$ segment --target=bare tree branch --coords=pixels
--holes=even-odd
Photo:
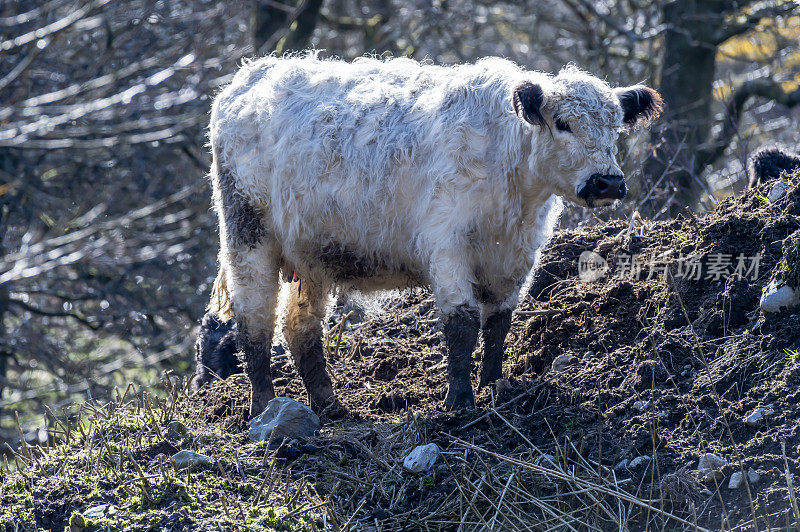
[[[701,169],[715,162],[724,152],[737,132],[741,114],[744,107],[750,98],[758,97],[773,101],[790,108],[800,104],[800,88],[787,93],[782,87],[780,83],[767,78],[760,78],[745,82],[737,89],[727,103],[721,129],[712,141],[698,148],[696,161],[697,167]]]
[[[0,42],[0,53],[7,53],[32,42],[49,36],[59,32],[69,27],[82,19],[94,10],[111,2],[111,0],[96,0],[70,13],[70,14],[57,21],[35,30],[11,39]]]
[[[754,28],[765,18],[773,18],[779,16],[787,16],[797,12],[800,7],[794,2],[790,0],[778,5],[771,5],[757,10],[751,13],[734,16],[734,20],[724,25],[712,36],[711,41],[716,45],[721,44],[733,37],[749,31]]]

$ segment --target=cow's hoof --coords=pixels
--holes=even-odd
[[[499,368],[491,368],[483,367],[480,376],[479,384],[479,388],[492,384],[498,380],[503,378],[502,374],[502,370]]]
[[[475,406],[473,393],[471,385],[467,384],[468,385],[450,385],[445,400],[445,410],[452,411],[462,409],[471,409]]]
[[[323,423],[348,417],[350,412],[335,396],[323,401],[311,401],[311,408],[320,418]]]

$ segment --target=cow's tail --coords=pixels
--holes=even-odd
[[[213,285],[210,299],[207,310],[211,313],[218,317],[221,321],[226,322],[233,318],[233,312],[231,299],[227,284],[225,269],[221,266]]]

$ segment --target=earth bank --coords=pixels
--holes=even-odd
[[[759,307],[762,290],[774,278],[797,288],[800,217],[800,175],[789,177],[786,195],[772,202],[767,183],[705,215],[658,222],[639,220],[601,222],[575,230],[558,232],[544,251],[527,295],[515,313],[504,371],[508,378],[478,392],[476,411],[442,413],[446,365],[439,346],[434,304],[427,291],[408,291],[387,302],[383,311],[357,324],[340,315],[330,328],[325,341],[336,392],[353,416],[325,426],[316,438],[283,442],[275,451],[247,439],[247,380],[237,375],[192,394],[185,383],[168,377],[160,396],[128,390],[108,405],[90,403],[52,423],[53,445],[45,449],[23,446],[0,474],[0,528],[49,530],[260,528],[287,529],[473,529],[695,529],[787,529],[800,523],[792,477],[800,468],[800,321],[795,310],[766,314]],[[275,386],[278,394],[305,400],[302,385],[285,352],[274,357]],[[422,475],[403,471],[403,459],[415,446],[435,442],[442,451],[439,461]],[[200,451],[212,460],[196,469],[177,469],[169,458],[180,450]],[[698,470],[699,459],[709,453],[720,458],[715,469]],[[176,421],[186,430],[169,430]]]

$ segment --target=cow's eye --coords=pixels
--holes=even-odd
[[[557,130],[565,132],[571,132],[571,128],[570,127],[564,120],[560,118],[556,118],[555,123]]]

